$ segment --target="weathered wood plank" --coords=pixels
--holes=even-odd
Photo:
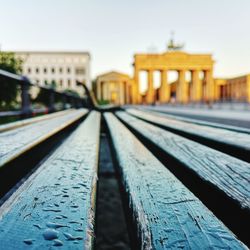
[[[239,133],[234,131],[230,131],[225,129],[217,128],[212,127],[203,125],[193,124],[169,118],[151,113],[133,109],[127,109],[127,112],[141,119],[151,123],[155,125],[159,125],[163,128],[169,129],[173,132],[179,133],[180,135],[185,136],[206,144],[208,142],[210,147],[213,143],[213,146],[217,149],[221,150],[226,153],[236,156],[250,163],[250,135],[245,133]]]
[[[210,126],[211,127],[224,129],[232,131],[237,132],[243,133],[250,134],[250,129],[242,127],[239,127],[231,125],[221,124],[213,122],[195,119],[196,118],[190,118],[173,114],[167,113],[162,110],[158,110],[158,109],[147,106],[140,107],[136,106],[138,107],[131,107],[144,111],[149,112],[153,114],[165,117],[172,119],[178,120],[190,123],[195,124],[206,126]],[[128,108],[132,108],[130,107],[128,106]]]
[[[243,161],[220,152],[172,133],[147,123],[124,112],[117,112],[116,114],[124,121],[141,134],[150,140],[168,154],[175,158],[187,168],[193,171],[200,176],[200,178],[214,186],[220,190],[237,203],[238,203],[240,207],[250,210],[250,164]]]
[[[63,115],[54,117],[51,119],[42,120],[42,121],[12,130],[6,132],[0,133],[0,167],[14,159],[33,147],[55,134],[64,128],[68,126],[88,113],[86,109],[81,110],[76,110],[66,113]]]
[[[97,112],[91,112],[84,122],[77,129],[38,169],[3,205],[0,209],[0,249],[51,249],[55,246],[61,246],[60,249],[91,249],[94,233],[93,234],[94,220],[97,173],[99,142],[100,122],[100,114]]]
[[[245,249],[246,247],[240,242],[235,237],[191,192],[144,147],[118,120],[114,115],[106,113],[105,116],[109,129],[115,150],[121,173],[123,184],[130,200],[130,204],[137,227],[141,244],[141,249],[175,249],[179,248],[188,249]]]
[[[64,115],[72,111],[72,109],[68,109],[68,110],[59,111],[57,112],[45,115],[43,115],[36,117],[25,119],[9,123],[1,125],[0,126],[0,133],[3,132],[14,129],[31,124],[45,120],[53,118],[59,116]]]

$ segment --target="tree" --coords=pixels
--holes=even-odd
[[[68,89],[64,90],[65,95],[66,94],[69,94],[75,96],[76,97],[80,97],[79,93],[76,91],[71,89]]]
[[[34,100],[34,102],[41,103],[45,105],[46,106],[48,106],[50,101],[50,95],[49,90],[48,90],[41,88],[38,94]]]
[[[0,81],[0,108],[3,109],[10,109],[16,100],[18,91],[18,85],[12,80],[1,76]],[[22,67],[22,61],[20,58],[16,58],[14,53],[8,52],[1,52],[0,50],[0,69],[7,71],[11,73],[15,73],[16,74],[21,73]]]
[[[45,89],[43,89],[41,88],[37,96],[34,100],[36,102],[44,104],[45,106],[49,106],[50,102],[50,91]],[[50,83],[52,84],[46,84],[46,86],[52,88],[52,89],[56,89],[56,83],[54,80]],[[56,97],[58,96],[55,96],[55,102],[58,101]]]

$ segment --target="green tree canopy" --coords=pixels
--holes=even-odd
[[[65,92],[64,93],[72,95],[76,97],[80,97],[79,93],[76,91],[71,89],[67,89],[63,91]]]
[[[36,102],[44,104],[46,106],[48,106],[50,101],[50,91],[45,89],[40,89],[40,90],[37,96],[34,100]],[[56,82],[53,80],[49,85],[47,82],[46,86],[52,88],[52,89],[56,89]],[[56,97],[58,96],[55,96],[55,102],[57,102],[58,101]]]
[[[16,102],[17,95],[18,91],[18,85],[13,81],[15,80],[8,79],[4,77],[0,77],[0,109],[8,109],[12,108],[12,104]],[[17,73],[15,74],[21,73],[22,67],[22,60],[18,58],[16,58],[14,53],[8,52],[1,52],[0,50],[0,69],[7,71],[11,73]]]

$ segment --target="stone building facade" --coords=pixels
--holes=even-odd
[[[154,53],[134,54],[134,74],[132,78],[127,75],[116,72],[111,72],[98,76],[97,81],[97,97],[99,100],[104,99],[116,104],[132,103],[133,104],[146,104],[175,102],[183,104],[190,103],[196,103],[203,102],[208,103],[216,101],[231,101],[250,102],[250,74],[233,78],[225,78],[221,79],[215,78],[213,74],[214,66],[214,61],[211,54],[192,54],[176,50],[169,50],[166,52],[158,54]],[[141,92],[141,85],[140,72],[146,72],[147,87],[145,92]],[[155,71],[160,73],[160,86],[156,87],[154,76]],[[169,72],[173,71],[177,73],[177,80],[173,81],[169,81]],[[124,78],[127,79],[128,84],[123,84]],[[188,80],[187,73],[190,77]]]
[[[96,80],[96,94],[97,98],[100,102],[102,100],[117,105],[122,105],[126,104],[131,103],[132,99],[131,100],[132,88],[132,79],[126,74],[114,71],[112,71],[98,76]]]
[[[225,101],[247,102],[250,102],[250,74],[245,75],[232,78],[225,78],[223,79],[215,78],[215,100],[218,101],[220,100]]]
[[[176,71],[178,74],[178,79],[176,85],[176,90],[175,97],[177,102],[182,103],[186,103],[192,101],[198,102],[204,100],[211,100],[214,98],[213,94],[214,90],[213,75],[213,69],[214,61],[210,54],[190,54],[180,51],[168,51],[162,54],[136,54],[134,57],[134,78],[133,95],[132,99],[134,104],[141,103],[140,82],[139,75],[141,71],[146,71],[148,76],[147,78],[148,86],[146,93],[146,102],[150,104],[156,101],[162,103],[166,103],[170,101],[171,93],[171,88],[170,83],[168,80],[168,71]],[[161,74],[161,83],[158,92],[158,100],[156,97],[156,92],[153,75],[155,71],[159,71]],[[187,82],[186,75],[187,71],[191,73],[191,81]],[[200,77],[200,73],[203,73],[203,78]]]
[[[22,74],[26,76],[33,82],[41,85],[45,85],[55,83],[57,90],[63,90],[70,89],[82,94],[83,90],[82,86],[77,86],[76,81],[84,82],[91,89],[90,66],[90,54],[87,52],[75,51],[77,52],[55,51],[14,51],[15,55],[23,60],[23,70]]]

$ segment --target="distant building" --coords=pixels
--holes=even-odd
[[[101,75],[97,76],[96,85],[96,96],[99,101],[107,101],[110,103],[118,105],[123,105],[131,102],[132,80],[129,75],[114,71],[112,71]]]
[[[177,50],[182,47],[175,45],[172,41],[169,45],[170,50],[163,53],[153,53],[135,54],[133,66],[134,66],[134,82],[132,88],[132,104],[139,104],[144,103],[151,104],[156,102],[163,103],[171,102],[174,98],[174,101],[183,104],[191,102],[205,102],[207,103],[215,101],[229,101],[250,102],[250,74],[233,78],[216,79],[213,74],[214,66],[214,61],[211,54],[192,54]],[[140,88],[141,83],[140,78],[140,72],[147,72],[147,88],[146,93],[141,93]],[[178,72],[178,78],[176,82],[171,83],[168,78],[168,73],[172,71]],[[160,72],[160,85],[157,89],[154,83],[154,72]],[[191,80],[186,77],[187,73],[191,76]]]
[[[77,86],[76,81],[84,82],[89,88],[91,87],[90,70],[90,54],[87,52],[83,52],[79,51],[75,52],[55,51],[14,51],[17,57],[21,58],[23,61],[23,70],[22,74],[28,77],[32,81],[39,84],[44,85],[55,83],[58,90],[63,90],[70,89],[76,91],[80,94],[84,93],[83,92],[83,88],[81,86]]]
[[[214,79],[215,85],[215,100],[229,101],[250,102],[250,74],[245,75],[232,78],[226,78],[220,79],[222,78],[216,78]]]
[[[131,79],[128,75],[113,71],[97,76],[96,87],[97,99],[107,101],[111,103],[121,105],[130,103],[137,104],[146,104],[175,102],[184,104],[189,103],[198,103],[202,102],[206,103],[226,101],[227,102],[246,102],[250,103],[250,74],[245,75],[232,78],[215,78],[213,74],[214,62],[211,54],[190,54],[182,51],[170,50],[160,54],[136,54],[134,57],[134,75]],[[141,92],[141,83],[140,72],[147,72],[147,88],[145,92]],[[177,81],[171,82],[168,76],[171,71],[177,72],[178,76]],[[160,72],[160,86],[156,87],[154,72]],[[190,78],[186,76],[189,74]]]

